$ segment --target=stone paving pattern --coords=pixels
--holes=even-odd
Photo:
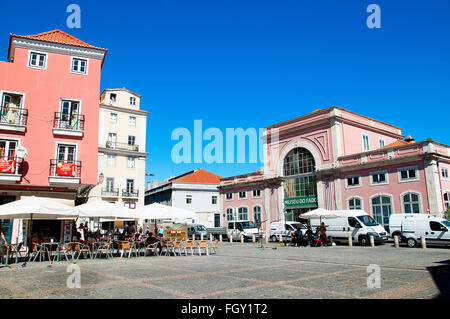
[[[68,288],[66,283],[69,275],[67,271],[68,262],[40,262],[28,263],[26,267],[16,264],[0,269],[0,298],[64,299],[69,298],[91,299],[95,298],[104,299],[114,298],[125,299],[240,299],[306,299],[367,298],[371,299],[396,298],[437,298],[450,296],[450,248],[395,248],[389,243],[375,247],[343,246],[310,248],[300,247],[282,247],[275,243],[261,245],[257,243],[224,243],[219,244],[216,254],[208,256],[158,256],[87,260],[81,259],[76,263],[81,268],[81,288]],[[367,288],[367,267],[370,263],[381,266],[381,288]]]

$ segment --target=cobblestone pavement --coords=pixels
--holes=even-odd
[[[204,299],[226,299],[230,298],[263,299],[360,298],[425,298],[450,297],[450,248],[394,248],[389,243],[375,247],[343,246],[311,248],[297,247],[282,247],[274,243],[262,246],[256,243],[220,243],[216,254],[208,256],[158,256],[86,260],[81,259],[76,263],[80,268],[81,288],[67,288],[67,278],[72,274],[67,272],[68,262],[40,262],[28,263],[26,267],[16,264],[0,269],[0,298],[78,298],[91,299],[95,298]],[[366,272],[369,264],[380,265],[380,288],[368,288],[367,279],[372,273]]]

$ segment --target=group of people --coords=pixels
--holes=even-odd
[[[313,232],[311,227],[309,224],[304,235],[300,227],[298,227],[295,231],[291,233],[291,243],[295,246],[299,246],[297,247],[304,246],[309,247],[313,244],[315,239],[320,239],[323,246],[327,246],[328,239],[326,233],[326,228],[324,223],[322,222],[320,226],[316,227],[315,233]]]

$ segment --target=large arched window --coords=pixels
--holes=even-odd
[[[410,192],[402,196],[403,205],[405,214],[417,213],[417,214],[421,213],[419,195],[416,193]]]
[[[315,176],[314,177],[315,167],[315,162],[311,153],[306,148],[295,148],[287,154],[284,160],[284,173],[285,179],[284,183],[285,195],[286,198],[291,198],[307,196],[316,196],[317,194]]]
[[[261,221],[261,207],[259,206],[254,206],[253,209],[253,219],[255,222],[260,221]]]
[[[388,225],[389,223],[389,218],[392,212],[392,207],[391,198],[388,196],[382,195],[378,195],[380,196],[373,197],[372,200],[372,208],[373,218],[380,224],[384,225]]]
[[[226,217],[227,221],[232,221],[233,219],[233,210],[232,208],[228,208],[226,211]]]
[[[240,207],[238,210],[238,218],[240,219],[237,219],[241,221],[245,220],[248,220],[248,209],[245,207]]]
[[[307,149],[303,148],[295,148],[289,152],[286,156],[284,160],[284,176],[294,176],[303,174],[312,173],[315,171],[315,162],[313,157],[311,153]]]
[[[362,209],[362,206],[361,199],[357,197],[353,197],[348,200],[348,206],[350,210],[358,210]]]

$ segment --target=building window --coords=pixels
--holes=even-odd
[[[443,194],[444,202],[444,207],[446,211],[449,211],[450,209],[450,192],[446,192]]]
[[[110,117],[109,118],[111,123],[112,123],[116,124],[118,121],[118,114],[116,113],[110,113]]]
[[[126,190],[127,194],[133,194],[134,192],[134,179],[127,179],[126,182]]]
[[[186,195],[186,204],[192,204],[192,195]]]
[[[130,97],[130,105],[135,106],[136,104],[136,98],[134,97]]]
[[[0,160],[14,160],[15,158],[16,151],[17,147],[17,141],[13,140],[9,140],[1,139],[0,142]]]
[[[259,189],[254,189],[253,192],[253,198],[260,198],[261,196],[261,190]]]
[[[110,98],[111,102],[116,102],[117,96],[115,93],[110,93]]]
[[[217,204],[217,196],[212,196],[212,204],[215,205]]]
[[[370,136],[364,135],[363,136],[363,149],[364,151],[368,151],[370,150],[369,137]]]
[[[239,191],[239,199],[246,199],[246,191]]]
[[[449,177],[448,169],[446,168],[442,168],[441,170],[441,174],[442,178],[446,179],[450,178]]]
[[[135,168],[135,158],[133,157],[128,157],[127,160],[127,168]]]
[[[29,64],[28,66],[30,67],[42,69],[46,69],[47,55],[48,54],[35,52],[30,52],[29,59]]]
[[[402,196],[404,209],[404,213],[407,214],[415,213],[419,214],[420,212],[420,206],[419,195],[415,193],[409,193],[407,194]]]
[[[379,139],[379,147],[381,148],[385,147],[385,141],[383,139]]]
[[[116,196],[118,195],[114,194],[114,178],[107,177],[106,180],[106,191],[105,195],[108,196]]]
[[[232,200],[233,198],[233,193],[229,192],[227,193],[226,194],[226,200]]]
[[[136,137],[134,136],[128,136],[128,145],[134,146],[135,144]]]
[[[346,181],[347,187],[354,187],[361,186],[360,181],[360,176],[348,176],[347,178],[346,176]]]
[[[373,217],[379,224],[384,225],[388,225],[389,223],[389,218],[392,212],[392,208],[391,199],[389,196],[387,196],[380,195],[373,198],[372,199],[372,209]]]
[[[388,184],[387,175],[387,173],[385,172],[381,172],[377,173],[371,173],[371,184],[373,185]]]
[[[240,207],[238,210],[238,217],[240,221],[248,220],[248,209],[245,207]]]
[[[406,181],[414,181],[418,180],[417,168],[402,168],[398,170],[399,177],[399,181],[401,182]]]
[[[349,204],[348,206],[350,210],[360,210],[362,209],[361,200],[362,199],[358,198],[354,197],[354,198],[349,199]]]
[[[136,203],[134,202],[124,202],[124,206],[130,209],[136,209]]]
[[[115,148],[116,146],[117,138],[117,134],[115,133],[108,133],[108,139],[106,145],[106,147],[111,148]]]
[[[259,206],[254,206],[253,209],[253,218],[255,222],[261,221],[261,207]]]
[[[131,117],[130,115],[128,124],[131,126],[136,126],[136,117],[132,116]]]
[[[72,61],[71,72],[76,73],[83,74],[87,74],[87,60],[85,59],[76,58],[72,58]]]
[[[285,158],[283,171],[285,176],[290,178],[285,179],[284,184],[284,190],[285,198],[291,198],[308,196],[309,197],[316,197],[317,193],[316,179],[314,175],[315,170],[316,170],[314,157],[312,155],[307,149],[299,147],[301,148],[295,148],[288,153]]]
[[[226,211],[226,217],[227,221],[232,221],[233,219],[233,210],[232,208],[228,208]]]
[[[115,167],[116,165],[116,157],[117,156],[108,154],[107,157],[107,167]]]

